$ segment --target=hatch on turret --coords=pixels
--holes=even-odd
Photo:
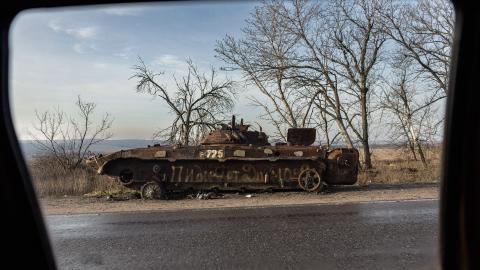
[[[221,124],[219,128],[209,133],[201,142],[202,145],[232,144],[248,145],[257,146],[262,146],[269,145],[268,136],[264,132],[260,131],[249,131],[248,129],[250,125],[246,125],[243,123],[243,119],[241,119],[240,124],[236,124],[235,120],[235,116],[232,116],[232,120],[230,125]]]
[[[287,132],[287,141],[290,145],[299,146],[308,146],[314,143],[316,138],[316,129],[314,128],[289,128]]]

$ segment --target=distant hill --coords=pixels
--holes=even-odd
[[[160,143],[157,141],[137,139],[119,139],[117,140],[106,140],[92,146],[91,151],[95,153],[109,153],[121,150],[134,148],[147,147],[147,145],[152,145],[155,143]],[[34,146],[34,141],[28,140],[20,140],[20,146],[25,157],[31,157],[37,154],[39,154],[42,152]]]
[[[136,139],[120,139],[116,140],[106,140],[99,143],[95,145],[90,150],[95,153],[110,153],[126,149],[146,147],[154,144],[159,143],[163,144],[163,142],[150,140]],[[40,153],[39,149],[36,148],[33,141],[29,140],[20,140],[20,145],[25,156],[28,158]],[[397,148],[400,146],[386,143],[373,143],[371,146],[372,149]],[[339,147],[346,147],[341,145],[333,145],[332,148]],[[360,149],[362,147],[356,146]]]

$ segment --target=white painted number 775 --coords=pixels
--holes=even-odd
[[[224,151],[222,150],[208,149],[210,150],[206,150],[206,158],[212,158],[210,159],[219,158],[223,158],[224,156]]]

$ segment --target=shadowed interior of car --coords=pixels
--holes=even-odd
[[[480,71],[480,18],[477,8],[472,1],[453,1],[455,9],[455,35],[450,74],[443,148],[443,168],[441,188],[440,237],[440,246],[441,268],[446,269],[480,269],[480,260],[478,256],[480,241],[480,220],[478,216],[480,212],[480,171],[478,167],[480,156],[476,154],[480,149],[480,111],[478,107],[478,75]],[[42,269],[56,269],[56,263],[39,206],[12,122],[9,93],[10,85],[9,34],[12,21],[20,11],[32,8],[53,8],[57,7],[132,2],[138,1],[56,1],[47,0],[41,1],[17,1],[13,3],[2,3],[1,16],[1,91],[0,98],[2,114],[0,121],[0,153],[1,175],[0,188],[2,205],[5,210],[2,217],[3,241],[2,259],[5,265],[13,265],[19,269],[35,267]]]

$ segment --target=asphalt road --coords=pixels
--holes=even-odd
[[[316,205],[218,210],[199,210],[193,211],[125,213],[90,215],[70,215],[48,216],[47,220],[57,259],[59,269],[342,269],[436,269],[438,265],[438,201],[428,201],[383,202],[336,205]]]

